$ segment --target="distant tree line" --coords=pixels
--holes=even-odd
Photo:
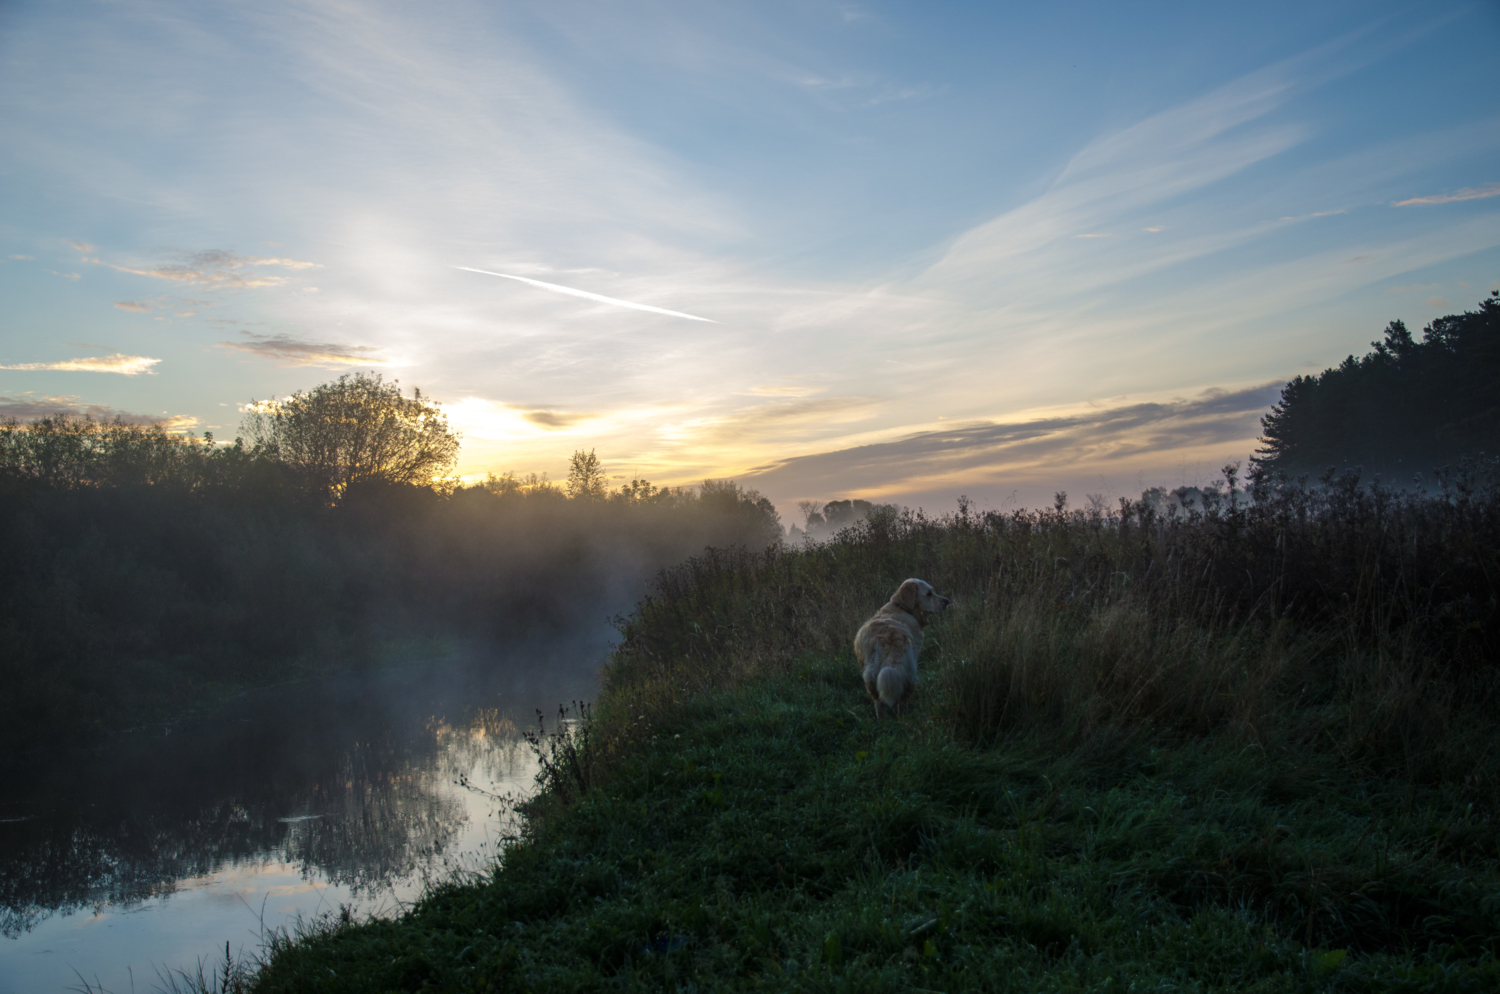
[[[826,503],[813,500],[800,500],[797,505],[804,519],[802,528],[794,524],[788,528],[788,539],[794,544],[806,539],[817,541],[827,540],[847,529],[855,527],[864,522],[880,523],[893,520],[902,510],[894,505],[879,505],[857,498],[830,501]]]
[[[1421,341],[1415,340],[1402,321],[1391,321],[1381,342],[1371,342],[1375,350],[1358,359],[1353,356],[1316,376],[1298,376],[1285,386],[1280,400],[1262,420],[1264,446],[1255,458],[1256,468],[1294,475],[1360,466],[1366,471],[1406,477],[1482,453],[1495,454],[1500,442],[1500,292],[1494,292],[1473,311],[1437,318],[1424,329]]]
[[[700,487],[661,487],[639,478],[611,491],[603,462],[593,451],[574,453],[566,482],[509,473],[466,485],[451,476],[460,444],[436,404],[377,376],[351,375],[273,403],[254,404],[232,445],[144,426],[60,414],[26,423],[0,422],[0,650],[0,752],[44,728],[74,732],[117,727],[249,684],[370,663],[383,645],[429,637],[481,641],[595,630],[629,607],[654,571],[711,546],[761,550],[784,537],[773,505],[760,494],[729,481],[707,481]]]

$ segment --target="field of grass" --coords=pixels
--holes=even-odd
[[[245,986],[256,991],[521,990],[1493,990],[1500,986],[1500,721],[1496,721],[1500,494],[1492,484],[1451,478],[1440,495],[1402,494],[1331,478],[1321,490],[1262,481],[1248,498],[1231,477],[1198,514],[1165,520],[1129,503],[1113,514],[1052,511],[1009,515],[879,518],[816,549],[710,554],[661,575],[656,592],[627,622],[592,717],[542,742],[545,790],[527,806],[524,833],[492,873],[438,890],[399,920],[319,921],[274,942]],[[902,720],[875,722],[846,645],[854,629],[906,575],[922,575],[956,598],[953,610],[929,629],[920,704]]]

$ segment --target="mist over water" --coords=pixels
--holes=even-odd
[[[290,684],[242,696],[213,714],[113,737],[102,747],[76,749],[66,740],[38,743],[6,771],[7,789],[0,801],[0,993],[75,990],[82,979],[113,991],[152,990],[164,970],[194,969],[199,958],[222,959],[226,940],[236,954],[255,952],[266,931],[351,905],[359,912],[394,913],[433,883],[489,865],[510,829],[508,804],[458,785],[461,776],[495,794],[521,796],[532,789],[536,760],[518,732],[534,725],[537,709],[552,717],[561,703],[593,698],[612,632],[602,621],[568,635],[506,647],[472,644],[439,658],[415,660],[383,672]]]
[[[151,988],[166,970],[196,972],[197,962],[259,951],[269,933],[350,905],[358,915],[395,913],[434,883],[491,866],[510,824],[514,799],[534,788],[535,758],[520,734],[564,703],[591,699],[614,632],[608,620],[631,610],[660,569],[710,547],[766,548],[783,537],[771,502],[726,480],[667,490],[637,479],[611,493],[599,458],[579,451],[566,489],[538,477],[493,477],[471,486],[425,486],[382,476],[330,489],[313,469],[275,449],[210,446],[154,428],[61,417],[0,431],[0,544],[8,552],[0,592],[7,609],[0,631],[0,760],[8,790],[0,802],[0,992]],[[416,643],[460,647],[434,658],[391,659],[392,647]],[[380,392],[379,382],[340,379],[329,391]],[[197,707],[197,718],[140,727],[150,716],[179,715]],[[203,702],[256,687],[208,715]]]

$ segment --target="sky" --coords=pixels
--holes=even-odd
[[[246,404],[302,391],[346,373],[374,371],[439,402],[463,440],[460,474],[545,472],[561,478],[575,449],[596,450],[613,477],[679,485],[729,477],[769,495],[792,521],[795,501],[859,497],[944,511],[963,493],[982,509],[1049,504],[1054,490],[1116,498],[1152,486],[1203,485],[1256,450],[1260,419],[1288,380],[1363,353],[1393,318],[1417,329],[1500,286],[1500,3],[1269,2],[1258,4],[690,2],[96,2],[5,2],[0,17],[0,418],[66,412],[159,419],[176,428],[233,439]]]

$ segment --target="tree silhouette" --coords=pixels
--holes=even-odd
[[[379,374],[355,373],[293,395],[285,400],[252,404],[241,429],[258,450],[299,470],[308,486],[324,492],[336,503],[351,486],[371,482],[426,486],[455,464],[460,443],[437,405],[422,398],[419,389],[409,398],[403,396],[398,382],[384,383]]]
[[[1278,402],[1262,420],[1263,446],[1254,461],[1258,467],[1291,473],[1320,472],[1334,466],[1361,466],[1370,471],[1394,473],[1428,470],[1478,452],[1494,453],[1500,438],[1500,292],[1494,292],[1473,311],[1437,318],[1424,329],[1422,341],[1416,341],[1401,320],[1389,323],[1382,341],[1372,343],[1374,351],[1357,360],[1352,356],[1316,376],[1298,376],[1286,385]]]
[[[567,494],[571,499],[600,500],[608,496],[608,479],[602,462],[592,449],[586,453],[581,450],[576,450],[571,458],[569,474],[565,486]]]

